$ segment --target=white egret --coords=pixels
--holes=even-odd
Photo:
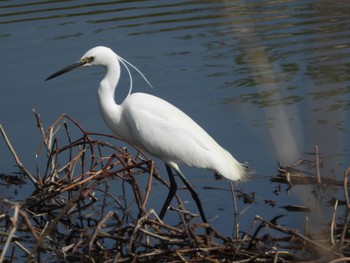
[[[203,222],[207,222],[202,206],[197,194],[181,172],[178,165],[183,164],[208,169],[232,181],[243,179],[245,175],[245,168],[229,152],[224,149],[195,122],[183,112],[163,99],[144,93],[136,93],[130,94],[119,106],[114,99],[115,90],[121,74],[120,62],[126,67],[131,81],[130,92],[132,87],[132,79],[127,64],[135,69],[144,77],[140,71],[130,63],[113,52],[110,48],[100,46],[91,49],[77,62],[49,76],[46,80],[54,78],[71,70],[79,67],[102,66],[106,68],[106,75],[100,83],[98,90],[98,105],[104,121],[110,130],[125,141],[164,161],[168,172],[170,183],[169,192],[159,216],[163,218],[176,191],[177,187],[174,177],[173,170],[178,175],[190,191],[202,218]]]

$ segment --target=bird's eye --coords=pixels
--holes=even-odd
[[[94,61],[95,57],[92,56],[87,58],[88,63],[90,63]]]

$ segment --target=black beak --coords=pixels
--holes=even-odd
[[[72,70],[82,66],[88,62],[86,61],[79,61],[75,63],[66,67],[65,67],[62,69],[54,73],[44,80],[46,81],[54,78],[59,76]]]

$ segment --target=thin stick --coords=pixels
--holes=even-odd
[[[350,203],[348,193],[348,177],[350,173],[350,166],[349,166],[344,173],[344,190],[345,200],[346,198],[347,209],[350,209]]]
[[[22,170],[25,175],[29,177],[29,178],[33,183],[35,186],[37,183],[37,181],[31,173],[24,167],[15,151],[6,134],[1,124],[0,125],[0,131],[11,153],[15,160],[15,161],[20,169]]]
[[[343,257],[341,258],[335,259],[331,261],[329,261],[329,263],[333,263],[344,262],[349,262],[350,261],[350,257]]]
[[[21,210],[18,210],[19,214],[22,218],[23,219],[25,224],[26,224],[29,231],[32,235],[35,240],[35,242],[38,238],[38,237],[35,231],[34,232],[34,228],[31,223],[26,213]]]
[[[330,226],[331,230],[330,232],[331,236],[331,242],[333,246],[335,244],[334,239],[334,232],[335,222],[336,214],[338,203],[338,199],[336,199],[334,207],[333,218],[332,216],[331,228]]]
[[[12,218],[11,217],[11,222],[13,226],[9,234],[8,235],[7,239],[4,246],[0,256],[0,262],[3,262],[7,251],[11,241],[14,235],[17,230],[18,213],[19,209],[19,204],[17,203],[15,203],[14,208],[14,214]]]
[[[250,233],[255,225],[256,225],[257,221],[256,217],[252,222],[248,228],[248,230],[243,234],[242,238],[239,243],[234,254],[234,258],[235,258],[240,249],[243,244],[247,239],[249,237]]]
[[[145,210],[145,207],[148,200],[151,189],[153,173],[154,173],[154,162],[152,161],[150,161],[150,168],[148,180],[146,187],[146,191],[144,199],[142,205],[142,209]]]
[[[305,222],[304,220],[305,224],[304,233],[305,237],[308,237],[309,231],[309,219],[307,215],[305,218]],[[306,246],[306,241],[304,243],[303,250],[303,252]]]
[[[151,232],[145,229],[141,228],[140,227],[139,231],[145,234],[158,239],[169,244],[182,244],[184,243],[184,239],[180,238],[171,238],[166,236],[162,236],[153,232]]]
[[[114,211],[110,211],[97,225],[95,230],[93,234],[89,243],[89,253],[91,252],[92,246],[94,241],[96,237],[100,232],[103,226],[107,220],[113,216],[115,212]]]
[[[347,228],[349,220],[350,210],[350,204],[348,192],[348,177],[350,173],[350,166],[349,166],[344,173],[344,193],[346,201],[346,206],[347,206],[345,219],[343,225],[343,230],[340,239],[339,243],[342,245],[344,241],[345,235],[347,231],[348,228]]]
[[[315,156],[316,166],[316,170],[317,182],[320,187],[321,185],[320,169],[319,166],[319,152],[318,145],[315,145]]]
[[[234,189],[233,182],[229,182],[232,197],[234,206],[234,222],[233,231],[232,235],[233,239],[238,239],[239,226],[238,223],[238,217],[239,213],[238,212],[238,208],[236,198],[234,191]]]
[[[26,253],[26,254],[31,255],[31,252],[28,250],[30,249],[28,249],[23,245],[19,242],[17,241],[13,242]]]
[[[140,217],[137,221],[137,223],[133,229],[132,234],[130,236],[129,241],[126,245],[127,253],[132,253],[132,249],[134,241],[136,238],[137,234],[143,225],[145,220],[149,217],[150,213],[151,212],[147,212],[144,216]]]

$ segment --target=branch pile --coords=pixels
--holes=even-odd
[[[38,114],[34,112],[42,139],[36,154],[39,161],[36,174],[32,174],[21,162],[0,124],[0,131],[22,175],[18,176],[0,174],[0,179],[10,184],[32,183],[33,193],[20,202],[13,202],[6,199],[0,200],[0,262],[148,262],[152,260],[158,262],[230,262],[234,261],[247,262],[279,262],[303,260],[321,261],[326,257],[332,259],[350,254],[348,250],[348,213],[343,223],[331,229],[333,240],[317,240],[313,237],[302,234],[295,230],[278,226],[277,217],[270,220],[255,216],[249,229],[233,238],[228,237],[216,231],[211,225],[194,223],[192,213],[184,208],[178,195],[179,209],[175,208],[179,215],[179,222],[174,227],[162,221],[153,209],[147,211],[145,207],[152,207],[148,202],[153,179],[168,189],[168,184],[163,181],[153,163],[140,151],[136,149],[134,154],[129,153],[126,148],[114,146],[119,139],[109,135],[85,132],[78,123],[64,114],[45,130]],[[267,229],[276,235],[266,234]]]

